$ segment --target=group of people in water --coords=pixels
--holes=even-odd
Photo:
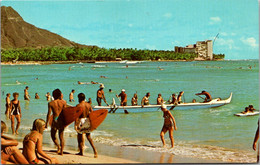
[[[248,105],[250,106],[244,108],[246,109],[242,112],[241,113],[245,114],[250,113],[254,113],[255,107],[254,109],[253,105]]]
[[[43,137],[42,137],[44,129],[48,128],[49,123],[51,128],[51,138],[57,148],[57,153],[62,156],[63,154],[65,144],[64,137],[64,133],[65,125],[63,120],[59,117],[63,109],[70,106],[63,98],[63,94],[59,89],[55,89],[52,93],[52,97],[49,93],[45,94],[48,101],[48,109],[46,119],[47,120],[39,119],[34,120],[31,131],[24,137],[23,144],[23,149],[22,153],[17,149],[18,142],[10,137],[3,135],[6,130],[6,124],[1,120],[1,140],[2,144],[1,151],[1,162],[4,163],[12,162],[18,164],[59,163],[57,159],[49,156],[42,149]],[[87,101],[84,93],[78,93],[78,103],[75,107],[81,107],[83,110],[82,114],[75,120],[75,129],[77,132],[77,139],[79,151],[78,155],[83,155],[84,141],[84,137],[86,136],[93,150],[95,159],[98,157],[98,153],[91,137],[90,132],[78,132],[80,126],[79,124],[81,120],[86,120],[89,118],[89,114],[93,111],[91,104],[91,99]],[[173,130],[177,131],[177,125],[175,119],[171,113],[167,108],[161,94],[158,94],[157,100],[157,104],[161,105],[161,109],[163,113],[164,123],[160,133],[160,136],[163,146],[166,147],[164,136],[168,131],[172,149],[174,146]],[[18,131],[20,124],[22,115],[21,110],[20,101],[18,100],[19,94],[15,92],[13,95],[14,99],[10,100],[11,93],[7,93],[6,102],[6,113],[11,120],[12,134],[19,134]],[[105,98],[104,85],[102,83],[97,91],[97,96],[96,100],[99,106],[101,106],[102,100],[108,105],[108,104]],[[184,93],[182,90],[178,95],[172,94],[171,99],[167,102],[170,104],[178,104],[182,103],[182,97]],[[127,106],[127,95],[125,89],[122,89],[120,94],[116,95],[116,97],[121,98],[120,103],[121,106]],[[149,101],[150,94],[149,92],[142,98],[141,103],[142,107],[150,104]],[[195,95],[205,95],[204,103],[212,100],[210,94],[205,91],[200,92]],[[138,105],[138,97],[136,92],[131,100],[131,105],[134,106]],[[30,97],[28,91],[29,87],[27,85],[24,91],[24,99],[29,101]],[[73,89],[69,95],[69,101],[74,103],[74,96],[75,90]],[[256,133],[253,149],[256,149],[256,143],[259,137],[258,133]],[[14,126],[14,121],[15,117],[17,121],[16,129]],[[59,142],[56,136],[57,132],[59,136]],[[252,111],[253,106],[249,106]],[[36,155],[40,154],[41,158]],[[51,118],[51,113],[53,117]]]
[[[174,92],[171,96],[171,97],[172,98],[167,101],[164,100],[161,94],[158,94],[157,101],[157,105],[161,105],[167,102],[167,103],[172,104],[179,104],[183,102],[182,99],[183,94],[184,96],[184,91],[181,91],[177,96]],[[107,102],[105,97],[104,86],[105,85],[101,84],[97,92],[97,96],[96,100],[98,104],[98,106],[101,106],[102,99],[106,104],[107,106],[109,105]],[[125,89],[122,89],[120,94],[116,95],[117,98],[121,97],[120,98],[120,105],[123,106],[127,106],[127,95]],[[149,100],[150,96],[150,92],[147,92],[145,96],[142,98],[141,102],[141,106],[144,107],[144,105],[150,105],[150,101]],[[198,93],[195,95],[205,95],[204,102],[210,102],[212,99],[211,95],[207,92],[205,91],[200,92],[202,93]],[[138,104],[138,98],[137,93],[134,93],[133,97],[131,99],[131,106],[137,106]],[[111,88],[110,90],[109,88],[109,92],[112,92]],[[194,100],[193,98],[193,102],[196,102],[195,98]]]

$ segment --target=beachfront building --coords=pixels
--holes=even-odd
[[[175,46],[175,52],[180,53],[194,53],[198,54],[198,57],[194,59],[197,60],[212,60],[213,58],[213,44],[212,40],[207,40],[203,41],[197,41],[196,44],[188,45],[185,47],[181,47]]]

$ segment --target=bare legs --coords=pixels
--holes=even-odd
[[[84,139],[83,134],[78,134],[77,138],[78,140],[78,145],[80,152],[76,155],[83,155],[83,151],[84,141],[85,143]],[[98,156],[98,154],[93,142],[92,137],[91,139],[90,133],[86,133],[86,136],[90,144],[93,149],[94,154],[94,158],[97,158]]]
[[[17,164],[29,164],[25,157],[24,156],[18,149],[16,146],[9,146],[11,147],[6,147],[5,152],[1,152],[1,158],[2,160],[9,161],[9,160]]]
[[[18,134],[18,130],[20,125],[21,120],[20,115],[11,115],[11,122],[12,134],[16,134],[14,133]],[[16,130],[14,127],[15,123],[15,119],[14,119],[15,117],[17,121]]]
[[[163,144],[164,149],[166,146],[166,145],[165,141],[164,136],[167,131],[169,131],[169,137],[171,141],[171,148],[175,147],[174,146],[173,130],[173,127],[168,127],[170,128],[163,127],[160,134],[161,140]]]
[[[64,137],[63,139],[64,132],[64,128],[58,130],[57,128],[52,127],[51,130],[51,137],[56,147],[58,148],[57,151],[58,154],[63,155],[64,143]],[[56,132],[59,131],[60,146],[58,143],[58,141],[56,137]]]

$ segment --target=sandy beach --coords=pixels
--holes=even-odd
[[[99,153],[98,158],[94,158],[92,151],[89,153],[89,148],[84,152],[84,156],[79,156],[75,154],[78,152],[65,146],[64,154],[63,156],[56,154],[56,149],[50,146],[43,144],[43,149],[49,156],[57,158],[60,164],[126,164],[124,163],[131,164],[156,163],[227,163],[222,161],[212,160],[200,159],[196,158],[176,156],[176,155],[164,153],[152,152],[129,148],[110,146],[102,144],[96,144],[99,149]],[[19,142],[18,148],[22,153],[22,142]]]
[[[49,156],[57,158],[61,165],[62,164],[105,164],[124,163],[141,163],[139,162],[130,160],[119,158],[108,156],[102,155],[98,155],[98,158],[94,158],[92,153],[84,153],[84,156],[82,156],[74,155],[78,152],[77,151],[69,150],[66,149],[63,156],[57,154],[55,149],[44,145],[43,148],[43,149]],[[22,153],[22,144],[20,141],[18,147],[19,148]]]

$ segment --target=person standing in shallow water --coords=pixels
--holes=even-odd
[[[30,97],[29,92],[28,93],[29,87],[27,85],[26,88],[24,90],[24,100],[26,100],[30,101]]]
[[[5,103],[6,109],[5,114],[8,119],[10,115],[10,106],[11,102],[10,99],[11,94],[9,93],[8,93],[6,95],[6,105]]]
[[[18,134],[18,131],[20,124],[22,116],[21,112],[20,101],[18,100],[19,94],[20,93],[15,93],[17,92],[13,93],[13,95],[14,99],[11,102],[10,106],[11,110],[10,115],[11,122],[12,134]],[[16,129],[14,129],[15,119],[16,117],[17,122]]]
[[[73,95],[75,92],[75,90],[73,88],[71,92],[69,95],[69,100],[70,102],[74,102],[75,101]]]
[[[164,125],[163,126],[160,134],[161,140],[163,144],[164,149],[166,146],[164,136],[167,131],[169,131],[169,135],[171,142],[171,148],[175,147],[174,146],[173,129],[174,126],[174,130],[178,130],[177,129],[176,123],[174,118],[169,110],[167,110],[167,108],[164,104],[163,106],[162,104],[161,109],[163,112],[164,121]]]
[[[107,105],[108,105],[108,104],[105,98],[104,92],[103,88],[104,90],[104,86],[102,83],[100,86],[100,90],[99,88],[97,92],[97,96],[96,100],[98,104],[98,106],[101,106],[101,104],[102,98]]]

